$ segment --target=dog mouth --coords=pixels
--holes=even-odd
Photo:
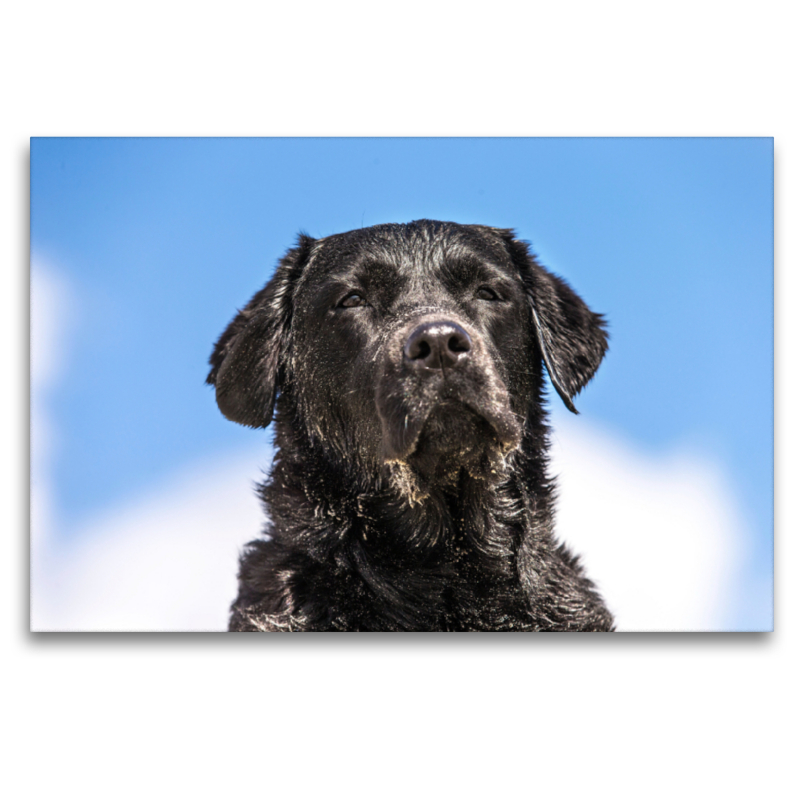
[[[506,403],[489,401],[485,405],[452,398],[445,398],[425,409],[406,409],[401,418],[394,421],[384,419],[384,460],[406,462],[422,467],[432,460],[442,463],[465,464],[480,458],[489,450],[502,456],[519,446],[522,430],[520,421]]]

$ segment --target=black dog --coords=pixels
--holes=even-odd
[[[508,229],[422,220],[408,224],[386,224],[316,240],[303,235],[279,264],[273,278],[234,319],[214,347],[209,378],[224,416],[255,429],[268,426],[275,410],[277,456],[261,494],[270,519],[265,538],[250,543],[241,560],[238,597],[232,606],[231,631],[345,630],[613,630],[613,619],[575,558],[553,536],[553,484],[547,472],[543,365],[567,407],[596,371],[607,347],[604,324],[564,282],[543,269]]]

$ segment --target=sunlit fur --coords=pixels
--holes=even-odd
[[[231,631],[612,630],[614,621],[574,557],[553,536],[554,489],[547,463],[548,434],[543,401],[545,371],[567,406],[594,374],[607,348],[603,323],[564,282],[543,269],[509,230],[422,220],[404,225],[382,225],[316,240],[303,235],[280,263],[272,279],[233,320],[214,348],[208,382],[215,386],[220,409],[229,419],[255,428],[274,421],[277,454],[268,479],[259,487],[269,521],[261,538],[248,545],[241,559],[238,596],[231,609]],[[428,320],[453,322],[471,338],[471,350],[451,369],[422,369],[403,356],[403,345],[416,327]]]

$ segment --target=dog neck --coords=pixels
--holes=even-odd
[[[531,627],[530,598],[520,581],[518,559],[523,537],[549,537],[550,484],[543,480],[535,497],[517,476],[545,474],[545,464],[531,464],[532,454],[543,450],[530,440],[508,457],[504,473],[491,482],[462,470],[455,481],[429,486],[423,495],[412,497],[399,485],[389,465],[368,475],[330,453],[323,459],[316,443],[296,440],[290,445],[279,441],[273,471],[260,490],[271,520],[269,543],[289,581],[293,564],[308,584],[308,592],[295,581],[283,597],[292,597],[296,607],[286,609],[279,598],[273,598],[271,608],[306,620],[305,628],[351,628],[354,618],[374,629],[500,629],[517,630]],[[349,596],[338,590],[326,595],[327,587],[350,586]],[[304,606],[303,595],[314,598],[313,608]],[[471,609],[471,619],[462,619],[463,609]],[[313,459],[305,449],[315,447]]]

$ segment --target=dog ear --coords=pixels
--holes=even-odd
[[[552,384],[569,410],[578,414],[571,400],[591,379],[599,366],[607,349],[606,324],[602,315],[592,312],[566,282],[544,269],[530,252],[527,244],[514,238],[513,231],[502,231],[511,258],[519,268],[528,296],[539,346]]]
[[[309,258],[315,240],[300,233],[297,246],[289,251],[279,263],[273,277],[234,318],[217,342],[209,361],[211,368],[206,383],[215,386],[217,403],[224,416],[233,421],[254,428],[267,427],[272,419],[277,394],[282,382],[291,328],[293,305],[293,289]]]

